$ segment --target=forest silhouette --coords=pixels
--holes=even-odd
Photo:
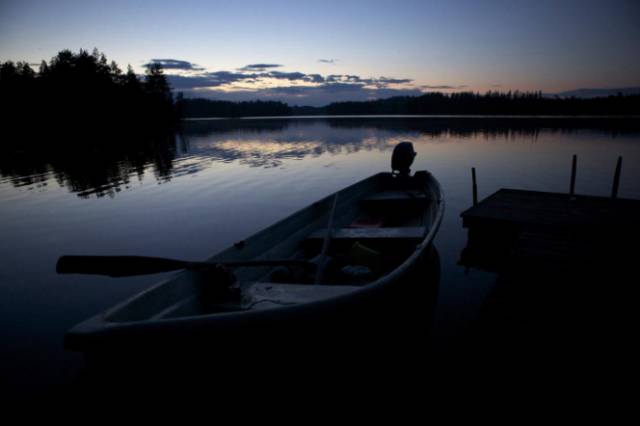
[[[284,102],[270,101],[236,102],[202,99],[192,99],[179,97],[177,104],[184,117],[227,117],[313,115],[487,115],[627,115],[640,114],[640,95],[621,95],[586,99],[573,97],[548,97],[539,92],[503,92],[491,91],[484,94],[465,92],[447,94],[437,92],[429,93],[419,96],[405,96],[367,101],[340,102],[332,103],[322,107],[300,106],[290,106]]]
[[[90,53],[83,49],[77,53],[67,50],[61,51],[48,62],[42,61],[36,73],[28,63],[7,61],[0,64],[0,94],[2,99],[0,111],[4,120],[11,125],[31,123],[35,117],[39,124],[52,126],[44,131],[45,136],[57,129],[72,132],[77,130],[102,133],[106,130],[144,127],[156,129],[175,123],[179,117],[173,101],[171,89],[160,65],[155,63],[148,66],[143,80],[130,67],[125,74],[114,61],[109,62],[104,54],[95,49]]]

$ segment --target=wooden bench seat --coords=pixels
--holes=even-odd
[[[408,203],[406,202],[414,203],[416,202],[421,203],[427,203],[429,200],[425,193],[414,190],[408,190],[406,191],[385,191],[373,194],[362,199],[362,203]]]
[[[425,227],[396,227],[394,228],[389,227],[385,228],[344,228],[334,229],[331,236],[331,240],[414,240],[417,242],[423,239],[426,231]],[[310,240],[320,240],[324,239],[327,231],[326,229],[319,229],[311,234],[307,239]]]

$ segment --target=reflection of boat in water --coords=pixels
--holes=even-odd
[[[69,348],[89,353],[128,351],[153,347],[172,348],[194,343],[212,343],[226,337],[248,336],[252,339],[272,339],[284,332],[314,338],[326,333],[335,336],[335,331],[360,330],[381,322],[389,323],[391,312],[399,312],[411,305],[412,295],[407,287],[418,283],[402,281],[430,251],[444,212],[443,194],[437,180],[427,171],[419,171],[410,177],[408,167],[415,154],[409,143],[394,151],[394,162],[410,149],[410,161],[398,166],[402,173],[378,173],[323,199],[210,258],[208,266],[196,265],[109,310],[78,325],[68,333],[66,343]],[[122,270],[111,275],[125,275]],[[93,272],[86,268],[81,272]]]

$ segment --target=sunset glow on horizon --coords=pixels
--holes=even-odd
[[[320,105],[335,101],[360,100],[437,91],[538,91],[554,93],[582,88],[624,88],[640,86],[640,3],[633,0],[503,1],[329,1],[321,3],[282,1],[237,3],[196,0],[181,2],[114,1],[110,2],[67,0],[53,2],[37,0],[5,1],[0,4],[0,60],[25,61],[36,65],[64,49],[98,49],[125,69],[129,63],[137,73],[144,73],[146,63],[161,62],[175,91],[190,97],[198,96],[230,100],[270,99],[303,105]]]

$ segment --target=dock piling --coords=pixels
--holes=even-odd
[[[574,154],[572,160],[572,168],[571,172],[570,189],[569,194],[572,198],[575,194],[575,181],[576,177],[577,161],[577,155]]]
[[[473,204],[474,206],[478,204],[477,186],[476,177],[475,167],[472,167],[472,186],[473,200]]]
[[[622,156],[619,156],[617,162],[615,171],[613,184],[612,189],[611,198],[617,198],[617,196],[621,171],[622,160]]]

